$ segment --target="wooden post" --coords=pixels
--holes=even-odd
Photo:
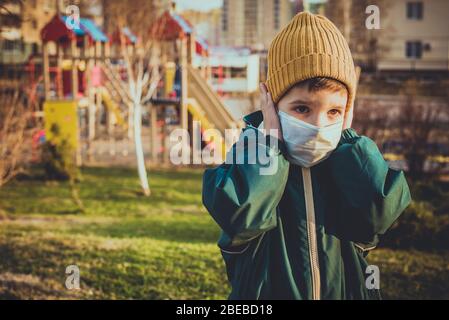
[[[76,43],[76,37],[74,37],[71,41],[71,45],[72,65],[72,95],[74,100],[78,99],[77,98],[78,90],[78,61],[77,59],[78,55]]]
[[[96,53],[96,59],[97,63],[100,62],[101,57],[103,57],[103,55],[101,43],[100,41],[96,41],[95,43]]]
[[[79,54],[77,49],[76,38],[77,37],[73,37],[71,40],[71,48],[72,64],[71,69],[72,67],[72,95],[74,101],[75,99],[76,102],[78,91],[78,62]],[[81,150],[81,146],[79,142],[76,152],[76,162],[77,166],[81,166],[82,164]],[[79,135],[81,131],[82,130],[79,130]],[[80,137],[79,136],[79,141],[81,141]]]
[[[187,99],[188,95],[187,86],[187,62],[188,64],[187,57],[187,38],[184,37],[181,41],[181,57],[180,61],[181,67],[181,91],[180,104],[181,112],[180,116],[181,120],[181,128],[184,130],[188,130],[188,118]]]
[[[157,106],[152,104],[150,104],[150,111],[151,131],[151,159],[153,163],[157,163],[157,143],[156,145],[157,139]]]
[[[44,84],[45,100],[49,100],[50,96],[50,80],[49,65],[48,48],[48,44],[49,43],[45,42],[43,44],[43,48],[42,52],[43,56],[43,74]]]
[[[88,99],[88,151],[87,153],[89,161],[92,160],[92,156],[93,152],[92,147],[93,141],[95,137],[96,112],[95,103],[95,88],[92,87],[92,75],[93,59],[87,57],[86,61],[86,68],[85,72],[87,80],[87,86],[86,90]],[[90,53],[87,48],[83,49],[88,53],[86,56]]]
[[[107,43],[104,43],[105,51],[105,59],[110,59],[111,55],[110,45],[109,42],[105,42]]]
[[[193,33],[187,35],[187,62],[190,66],[192,63],[193,57],[195,53],[196,49],[195,42],[195,37]]]
[[[64,98],[63,77],[63,70],[62,68],[63,58],[64,53],[61,46],[60,46],[58,42],[56,42],[56,56],[57,64],[56,79],[55,84],[56,82],[57,95],[58,99],[62,99]]]
[[[88,49],[89,45],[88,47],[89,42],[87,37],[84,37],[83,46],[83,48],[81,56],[82,59],[86,59],[89,55],[89,51]]]
[[[98,87],[95,91],[96,99],[96,110],[101,110],[102,98],[102,96],[99,88]]]

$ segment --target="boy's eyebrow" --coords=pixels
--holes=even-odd
[[[288,102],[289,104],[298,103],[303,103],[308,104],[310,101],[298,99],[294,99],[294,100]]]

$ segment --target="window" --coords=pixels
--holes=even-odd
[[[407,17],[408,19],[417,20],[422,20],[423,18],[423,3],[421,2],[407,2]]]
[[[230,77],[233,78],[246,78],[247,76],[247,68],[245,67],[242,68],[238,67],[230,67],[229,69],[230,73]]]
[[[13,40],[4,40],[3,45],[3,49],[6,51],[11,51],[15,49],[16,47],[16,42]]]
[[[414,58],[418,59],[422,58],[422,54],[423,48],[422,43],[419,41],[408,41],[406,44],[406,57],[409,58]]]

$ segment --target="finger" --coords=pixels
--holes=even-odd
[[[352,105],[348,107],[348,111],[347,109],[344,116],[344,129],[349,128],[351,127],[353,118],[353,114],[354,106]]]
[[[277,106],[274,102],[272,98],[271,93],[268,92],[267,95],[267,105],[269,109],[272,109],[277,112],[278,111]]]
[[[261,81],[260,86],[261,92],[264,94],[266,94],[268,91],[265,84],[262,82]]]
[[[267,96],[266,98],[267,92],[268,92],[266,87],[265,84],[261,83],[260,84],[260,89],[263,103],[267,103],[267,98],[266,100]]]
[[[274,106],[274,103],[271,96],[271,93],[267,92],[267,104],[270,106]]]

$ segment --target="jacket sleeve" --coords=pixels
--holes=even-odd
[[[241,246],[262,233],[276,227],[277,223],[276,208],[282,196],[287,181],[289,165],[282,152],[286,149],[282,141],[270,135],[266,136],[254,127],[246,127],[243,131],[238,140],[226,155],[226,161],[216,168],[206,169],[203,176],[202,201],[207,210],[223,231],[218,246],[223,247],[225,241],[227,246]],[[264,154],[266,158],[259,158],[257,154]]]
[[[385,233],[410,203],[411,199],[409,188],[403,172],[389,168],[387,163],[374,142],[365,136],[360,136],[352,129],[345,129],[343,133],[339,145],[330,158],[331,173],[339,191],[337,195],[340,208],[337,219],[338,228],[343,237],[354,242],[360,247],[367,250],[376,245],[378,240],[378,236]]]

